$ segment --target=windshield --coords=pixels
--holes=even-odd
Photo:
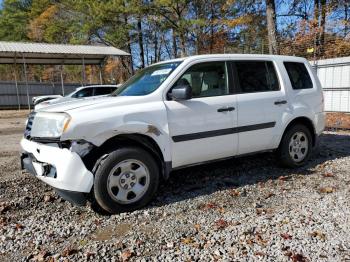
[[[147,95],[151,93],[157,89],[167,78],[171,73],[181,62],[170,62],[172,63],[167,63],[155,65],[148,67],[143,69],[138,72],[119,88],[114,92],[113,91],[112,96],[140,96]]]

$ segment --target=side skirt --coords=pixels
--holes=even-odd
[[[268,149],[270,150],[265,150],[257,151],[249,153],[239,155],[231,156],[223,158],[211,160],[196,163],[180,166],[176,167],[171,169],[171,171],[177,170],[190,167],[207,164],[223,161],[225,160],[239,158],[254,155],[268,152],[272,152],[276,150],[277,149]]]

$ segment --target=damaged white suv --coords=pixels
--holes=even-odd
[[[172,170],[195,164],[263,151],[276,151],[281,164],[290,167],[300,166],[306,163],[324,127],[325,121],[322,90],[318,79],[308,62],[302,58],[282,56],[254,55],[226,55],[196,56],[159,63],[151,66],[140,71],[110,96],[87,100],[76,101],[44,108],[30,114],[21,146],[23,150],[21,158],[22,167],[52,187],[64,198],[81,205],[85,204],[87,200],[106,211],[112,213],[134,210],[146,205],[155,194],[161,178],[167,179]]]

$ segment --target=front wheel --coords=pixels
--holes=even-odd
[[[309,130],[306,126],[302,125],[295,125],[288,129],[284,135],[281,142],[280,146],[278,150],[278,156],[280,160],[282,165],[289,167],[298,167],[303,165],[307,162],[310,157],[312,150],[312,138],[311,134]]]
[[[106,211],[112,214],[131,211],[142,207],[149,203],[157,190],[159,181],[159,169],[153,157],[146,151],[137,147],[127,147],[118,149],[107,156],[96,170],[94,182],[94,194],[97,204]]]

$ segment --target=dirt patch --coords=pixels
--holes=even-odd
[[[93,235],[92,239],[97,241],[101,241],[110,240],[116,238],[121,238],[125,236],[132,228],[132,225],[127,223],[122,223],[115,226],[108,226],[104,228],[99,230]]]
[[[331,113],[327,113],[326,122],[326,126],[329,128],[349,129],[350,129],[350,113],[343,113],[333,112]]]
[[[25,127],[26,116],[29,112],[26,110],[21,111],[11,110],[4,110],[0,112],[0,168],[1,172],[0,181],[2,181],[11,178],[16,178],[21,173],[20,170],[19,153],[20,155],[20,141],[23,135]]]
[[[29,112],[28,110],[0,110],[0,119],[17,118],[26,118],[28,116]]]

